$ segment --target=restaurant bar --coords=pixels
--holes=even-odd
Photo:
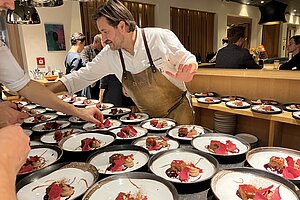
[[[0,117],[0,199],[11,200],[180,200],[300,200],[300,70],[300,0],[163,0],[0,0],[0,82],[1,86]]]

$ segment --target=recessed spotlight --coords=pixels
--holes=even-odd
[[[265,2],[262,0],[261,3],[262,4]]]
[[[248,2],[245,4],[249,5],[251,3]]]
[[[296,9],[294,9],[293,12],[296,12]]]

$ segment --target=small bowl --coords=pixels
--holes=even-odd
[[[46,75],[43,77],[49,81],[53,81],[57,79],[58,77],[58,75]]]

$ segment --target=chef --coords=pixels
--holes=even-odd
[[[103,41],[106,45],[104,48],[86,67],[65,76],[59,81],[50,86],[50,89],[55,92],[61,92],[66,90],[71,94],[89,85],[108,74],[115,74],[121,82],[129,97],[131,97],[141,112],[147,113],[152,117],[166,117],[174,119],[180,124],[193,124],[194,118],[194,114],[188,92],[184,83],[192,80],[197,64],[195,56],[185,49],[174,33],[168,30],[159,28],[146,28],[142,29],[137,26],[131,13],[119,0],[109,0],[98,8],[94,16],[99,30],[102,34]]]

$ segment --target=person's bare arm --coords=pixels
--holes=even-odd
[[[25,135],[21,127],[15,125],[11,125],[4,128],[0,129],[0,178],[1,176],[0,183],[0,195],[1,199],[10,200],[16,200],[16,193],[15,188],[16,176],[21,167],[25,162],[30,149],[29,142],[29,136]]]
[[[29,100],[35,103],[37,103],[45,107],[49,107],[57,111],[60,111],[67,114],[79,117],[82,119],[93,122],[94,123],[100,123],[100,122],[103,118],[103,116],[99,109],[95,108],[77,108],[72,105],[65,102],[61,100],[52,92],[43,85],[37,82],[31,80],[26,86],[19,91],[18,90],[19,94],[23,96]],[[63,85],[57,84],[58,86],[59,92],[62,92],[65,87],[64,84],[59,81],[57,81]]]
[[[67,92],[67,88],[66,87],[61,81],[57,81],[57,82],[49,84],[48,86],[47,84],[47,88],[54,93],[65,92]]]

